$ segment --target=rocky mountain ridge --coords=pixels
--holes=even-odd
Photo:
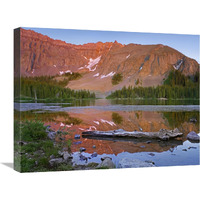
[[[192,75],[198,71],[199,71],[199,64],[195,60],[188,57],[173,48],[161,44],[155,45],[148,45],[132,44],[124,45],[117,42],[108,42],[104,43],[100,42],[94,43],[89,43],[81,45],[76,45],[64,42],[65,41],[51,39],[50,37],[35,32],[31,30],[27,30],[20,28],[20,34],[21,72],[22,76],[33,76],[56,75],[60,75],[67,73],[78,72],[82,74],[82,78],[78,80],[70,82],[67,86],[73,89],[88,89],[96,92],[105,93],[130,85],[135,86],[138,79],[141,86],[149,86],[162,84],[163,80],[171,70],[178,70],[187,75]],[[123,77],[123,81],[119,84],[115,86],[112,85],[111,80],[114,74],[121,73]]]

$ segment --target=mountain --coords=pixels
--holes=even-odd
[[[95,92],[100,96],[104,96],[117,89],[120,89],[124,86],[135,85],[137,84],[143,86],[155,86],[161,84],[171,70],[178,70],[187,75],[192,75],[199,70],[199,64],[193,59],[189,58],[173,48],[161,44],[155,45],[148,45],[132,44],[124,45],[117,42],[108,42],[104,43],[100,42],[94,43],[89,43],[81,45],[76,45],[64,42],[65,41],[51,39],[47,36],[35,32],[31,30],[27,30],[20,28],[20,35],[21,71],[22,76],[62,75],[62,74],[67,73],[78,72],[82,74],[82,78],[70,82],[67,86],[74,90],[87,89]],[[111,79],[115,73],[121,73],[124,79],[117,85],[112,85]]]

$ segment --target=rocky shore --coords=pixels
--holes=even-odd
[[[132,158],[127,158],[125,157],[119,160],[119,162],[117,166],[116,165],[113,161],[111,157],[106,156],[102,157],[100,162],[89,162],[91,159],[98,156],[99,155],[95,152],[91,154],[84,155],[83,153],[87,150],[83,147],[81,147],[79,152],[72,153],[66,152],[68,151],[59,152],[60,157],[56,158],[52,158],[49,162],[51,166],[55,166],[59,164],[70,164],[73,168],[74,169],[78,170],[79,169],[101,169],[122,168],[126,168],[149,167],[154,167],[156,166],[154,162],[150,160],[143,161],[138,159]],[[84,137],[88,135],[90,136],[115,137],[135,137],[140,139],[145,138],[153,139],[156,138],[164,141],[178,137],[180,137],[184,134],[177,129],[171,130],[167,130],[161,129],[160,131],[156,132],[125,132],[124,130],[120,129],[118,130],[104,132],[102,131],[93,131],[83,132],[82,135]],[[187,137],[189,141],[190,140],[198,142],[199,140],[199,135],[194,132],[190,132]],[[54,133],[56,132],[48,132],[48,134],[49,138],[53,139],[56,134]],[[80,135],[75,135],[75,139],[80,139]],[[155,154],[151,153],[150,154],[150,155],[155,156]],[[151,142],[147,142],[147,144],[149,143]],[[190,148],[187,149],[191,149],[191,146]]]
[[[23,172],[36,171],[57,171],[78,170],[101,169],[126,168],[149,167],[155,167],[156,163],[153,161],[157,154],[153,152],[147,152],[148,157],[145,161],[145,158],[141,159],[137,157],[133,157],[124,155],[117,158],[113,155],[99,155],[95,152],[91,153],[86,153],[87,149],[84,147],[80,147],[78,152],[71,152],[70,146],[66,146],[65,136],[65,132],[60,130],[56,131],[52,130],[50,126],[47,126],[45,131],[47,135],[47,139],[36,142],[37,141],[17,141],[17,147],[19,148],[19,152],[16,151],[17,154],[21,156],[22,162],[23,168],[24,166]],[[148,139],[146,142],[147,145],[152,143],[153,139],[160,140],[164,143],[168,143],[168,141],[177,137],[183,142],[182,139],[183,134],[178,129],[170,130],[161,129],[160,131],[156,132],[147,132],[137,131],[129,132],[119,129],[120,130],[108,131],[92,131],[82,132],[82,137],[98,136],[99,137],[109,137],[113,138],[118,137],[124,137],[137,138],[137,140]],[[193,131],[187,134],[187,139],[192,143],[199,143],[200,139],[200,134],[198,134]],[[186,152],[190,150],[196,149],[196,147],[190,146],[181,150]],[[81,138],[81,135],[76,134],[74,137],[77,141]],[[171,155],[175,155],[172,148],[171,154]],[[95,149],[96,148],[93,144],[92,148]],[[58,143],[58,137],[61,140]]]

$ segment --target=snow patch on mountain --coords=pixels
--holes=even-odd
[[[139,69],[139,71],[141,71],[143,67],[144,63],[142,63]]]
[[[87,68],[85,69],[90,69],[88,70],[92,72],[95,71],[97,66],[94,65],[97,65],[101,58],[101,56],[100,56],[95,59],[90,58],[88,64],[89,65],[86,65],[83,67],[78,68],[78,70],[81,70]],[[83,57],[88,60],[84,55]],[[92,67],[96,66],[95,67],[95,68]]]
[[[95,71],[97,67],[97,66],[93,69],[89,69],[89,71]]]
[[[101,58],[101,56],[100,56],[95,59],[90,58],[90,59],[87,66],[85,67],[88,69],[90,70],[88,71],[95,71],[96,70],[96,66],[93,70],[92,67],[95,67],[93,66],[97,65]]]
[[[94,75],[92,76],[94,77],[98,77],[99,75],[99,73],[98,73]]]
[[[83,56],[87,61],[88,58],[84,56]]]
[[[179,60],[177,60],[179,61],[175,64],[173,66],[175,70],[178,70],[183,62],[183,59]]]
[[[65,70],[65,73],[69,73],[72,74],[72,71],[71,70],[67,70],[66,72]]]
[[[101,79],[109,77],[111,77],[117,72],[112,72],[114,71],[110,72],[109,74],[105,75],[101,75]]]
[[[70,70],[66,70],[68,71],[61,71],[59,72],[61,76],[62,75],[66,73],[68,73],[72,74],[72,71]]]
[[[126,55],[126,59],[130,57],[130,53],[127,57]]]

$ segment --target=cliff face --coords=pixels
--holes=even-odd
[[[140,79],[140,84],[144,86],[161,84],[163,80],[172,69],[178,70],[187,75],[191,75],[199,70],[199,65],[196,61],[169,47],[160,44],[158,45],[141,45],[133,44],[123,45],[117,42],[108,42],[104,43],[100,42],[81,45],[74,45],[58,40],[54,40],[48,37],[30,30],[21,29],[20,33],[21,61],[21,70],[22,76],[31,76],[52,75],[75,72],[84,73],[83,78],[77,81],[71,82],[68,86],[74,89],[88,89],[103,92],[119,89],[125,85],[134,85],[136,79]],[[117,86],[112,86],[111,79],[115,73],[122,73],[124,81]]]
[[[59,74],[60,71],[65,71],[70,70],[74,72],[80,70],[79,68],[82,67],[87,66],[90,58],[94,59],[108,52],[113,43],[104,43],[100,42],[96,43],[90,43],[82,45],[77,45],[69,44],[63,41],[58,40],[54,40],[48,37],[30,30],[21,29],[21,44],[20,42],[21,50],[21,71],[23,76],[33,76],[48,75],[52,75]]]
[[[67,67],[72,67],[79,66],[83,65],[87,63],[85,59],[81,56],[77,50],[73,48],[73,45],[66,43],[62,41],[50,39],[48,36],[44,36],[41,34],[36,33],[32,31],[21,29],[21,69],[22,75],[26,76],[30,76],[51,75],[59,74],[59,70],[61,70]]]

